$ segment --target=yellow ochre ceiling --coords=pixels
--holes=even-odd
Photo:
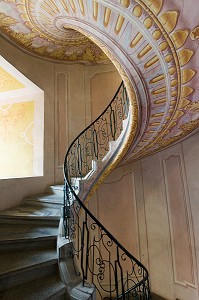
[[[199,84],[198,75],[199,47],[198,0],[78,0],[62,0],[58,1],[52,0],[0,0],[0,28],[2,36],[34,55],[47,59],[71,63],[99,64],[113,62],[128,85],[132,86],[136,101],[134,113],[135,123],[135,138],[124,160],[133,160],[151,154],[184,138],[198,128],[199,122]]]

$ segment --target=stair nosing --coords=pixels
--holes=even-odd
[[[8,271],[0,274],[0,279],[3,278],[1,279],[6,279],[7,277],[12,276],[18,274],[22,274],[27,271],[33,270],[38,267],[38,266],[43,267],[56,264],[58,263],[58,259],[56,258],[54,258],[47,261],[41,262],[40,262],[27,266],[17,269]]]
[[[19,243],[17,242],[21,243],[28,242],[33,241],[31,242],[38,241],[55,240],[57,240],[57,235],[50,235],[48,236],[32,237],[28,237],[12,239],[1,239],[0,237],[0,243],[6,244],[7,243]],[[0,246],[1,248],[1,244]]]

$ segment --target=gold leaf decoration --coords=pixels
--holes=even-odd
[[[143,36],[140,32],[138,33],[137,34],[133,40],[131,41],[130,46],[132,48],[136,46],[142,38]]]
[[[85,12],[83,0],[79,0],[79,5],[82,15],[85,15]]]
[[[181,91],[181,97],[186,97],[195,91],[194,90],[194,89],[188,86],[182,86]]]
[[[144,24],[147,29],[151,28],[152,24],[153,24],[153,20],[151,18],[147,18],[144,20]]]
[[[130,4],[130,0],[121,0],[120,2],[122,6],[126,7],[127,8]]]
[[[93,17],[95,21],[97,21],[98,15],[98,2],[95,0],[93,2]]]
[[[22,13],[21,15],[22,19],[26,22],[27,20],[27,22],[31,20],[30,19],[29,17],[26,13]]]
[[[155,56],[144,65],[144,68],[148,68],[152,66],[154,64],[159,61],[159,59],[157,55]]]
[[[95,60],[95,56],[91,48],[89,47],[87,48],[86,49],[82,56],[83,60],[95,61],[93,60]]]
[[[164,13],[159,17],[159,19],[160,21],[164,27],[167,32],[170,33],[175,29],[177,22],[179,14],[179,12],[175,11],[168,11]]]
[[[176,110],[176,111],[173,116],[172,119],[172,121],[177,120],[184,115],[184,112],[179,110]]]
[[[199,126],[199,121],[197,118],[196,120],[189,122],[191,123],[186,123],[180,126],[180,128],[181,128],[183,132],[181,136],[179,137],[181,138],[185,136],[189,133],[195,129]]]
[[[196,27],[191,31],[190,36],[192,40],[194,40],[199,39],[199,26]]]
[[[174,44],[175,44],[175,48],[178,49],[183,46],[189,34],[189,30],[187,29],[183,30],[178,30],[174,32],[171,36],[171,38]]]
[[[26,12],[26,8],[23,4],[19,4],[18,3],[17,8],[19,8],[19,9],[22,13],[26,13],[27,11]]]
[[[136,5],[133,10],[133,14],[137,17],[139,18],[142,14],[142,7],[140,5]]]
[[[70,5],[73,11],[76,13],[76,8],[73,0],[69,0]]]
[[[14,18],[10,17],[3,13],[0,13],[0,27],[3,28],[1,29],[6,28],[12,25],[15,25],[17,22]]]
[[[163,3],[163,0],[146,0],[142,1],[145,2],[145,3],[152,11],[155,15],[159,14],[160,10],[161,11]]]
[[[178,109],[180,109],[184,108],[188,105],[189,105],[191,101],[185,98],[181,98],[178,105]]]
[[[78,58],[78,56],[76,52],[75,52],[69,56],[68,60],[73,61],[77,60]]]
[[[157,29],[152,33],[154,34],[152,34],[155,40],[157,40],[161,37],[162,33],[159,29]]]
[[[115,31],[117,35],[120,31],[123,25],[124,21],[125,20],[123,16],[119,15],[116,23],[115,30]]]
[[[178,52],[178,56],[180,64],[180,66],[183,66],[189,62],[192,57],[194,53],[194,51],[187,49],[182,49],[182,50]]]
[[[104,26],[107,27],[109,23],[111,14],[111,9],[106,7],[105,9],[104,16]]]
[[[184,84],[188,82],[195,76],[196,72],[195,70],[188,68],[187,69],[183,69],[181,74],[182,78],[182,84]]]
[[[198,102],[194,102],[187,107],[187,109],[192,110],[196,112],[199,112],[199,100]]]

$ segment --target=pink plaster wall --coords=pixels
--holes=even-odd
[[[116,237],[124,245],[148,267],[152,291],[169,300],[199,300],[199,287],[198,283],[199,269],[199,224],[198,220],[199,208],[199,203],[198,199],[199,191],[199,133],[196,134],[182,142],[175,145],[165,150],[133,163],[126,164],[115,169],[106,180],[99,188],[94,198],[95,204],[90,201],[93,210]]]

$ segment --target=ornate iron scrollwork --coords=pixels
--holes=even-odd
[[[128,117],[129,109],[129,99],[124,84],[122,82],[115,96],[109,105],[100,116],[77,137],[71,145],[66,155],[64,167],[65,181],[64,212],[64,217],[67,237],[73,242],[73,254],[81,274],[83,283],[89,282],[94,284],[98,293],[100,299],[150,300],[149,278],[147,269],[119,243],[105,227],[94,216],[83,203],[84,198],[81,199],[82,182],[86,182],[87,186],[87,194],[91,188],[96,177],[92,176],[95,169],[95,163],[102,161],[107,154],[109,150],[110,141],[116,141],[119,137],[123,129],[123,121]]]

